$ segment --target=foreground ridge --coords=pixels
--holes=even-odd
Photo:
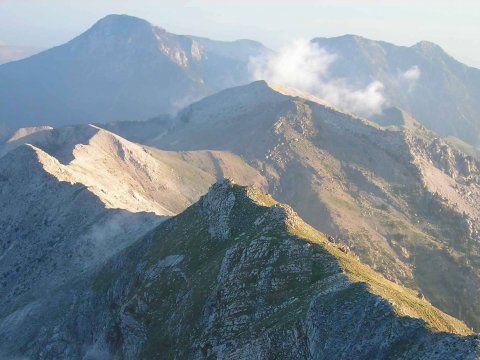
[[[391,282],[360,263],[342,248],[303,222],[290,207],[276,202],[273,198],[254,187],[245,187],[223,180],[213,185],[207,194],[181,214],[164,222],[148,235],[114,258],[98,272],[57,294],[52,302],[30,312],[30,316],[46,326],[39,337],[32,325],[26,327],[20,316],[10,320],[10,334],[32,331],[29,343],[10,342],[11,353],[44,354],[44,358],[83,358],[87,352],[128,359],[175,358],[263,359],[272,358],[385,359],[475,359],[480,357],[480,340],[461,322],[439,311],[412,291]],[[78,314],[82,314],[82,321],[78,324]]]

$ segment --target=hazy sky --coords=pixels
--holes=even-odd
[[[440,45],[448,52],[463,62],[480,68],[480,0],[445,1],[441,0],[392,1],[358,0],[295,0],[175,0],[21,0],[0,0],[0,41],[19,46],[49,47],[63,43],[85,30],[101,17],[113,13],[123,13],[144,18],[174,33],[191,34],[223,40],[242,38],[256,39],[275,49],[291,39],[342,35],[348,33],[391,42],[401,45],[412,45],[421,40],[430,40]]]

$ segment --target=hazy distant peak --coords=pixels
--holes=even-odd
[[[389,42],[381,40],[377,40],[369,38],[354,34],[346,34],[342,35],[333,37],[317,37],[310,40],[313,42],[324,42],[360,44],[371,44],[369,45],[380,44],[389,46],[402,47]],[[432,42],[423,40],[410,47],[413,48],[417,48],[421,50],[426,53],[434,51],[439,51],[444,52],[444,50],[438,45]]]
[[[432,42],[428,41],[421,41],[411,47],[424,55],[428,57],[437,56],[446,56],[450,57],[440,46]]]
[[[380,43],[384,43],[386,42],[370,39],[359,35],[351,34],[344,34],[346,35],[342,35],[333,37],[317,37],[312,39],[311,42],[323,42],[327,41],[330,42],[354,44],[367,44]]]
[[[136,17],[125,15],[108,15],[95,23],[92,27],[79,37],[97,41],[108,42],[116,41],[125,42],[128,44],[145,44],[155,45],[155,33],[166,33],[165,29],[155,26],[147,21]]]
[[[28,57],[42,51],[38,48],[33,47],[15,46],[11,45],[4,42],[0,40],[0,64],[18,60]]]
[[[336,38],[341,39],[353,41],[359,42],[362,41],[372,41],[372,40],[359,35],[353,34],[347,34],[336,37]]]
[[[53,128],[49,126],[39,126],[37,127],[33,127],[21,128],[16,131],[13,135],[8,138],[7,142],[12,142],[20,139],[38,132],[53,130]]]
[[[443,52],[443,49],[438,45],[432,42],[424,40],[420,41],[412,46],[414,47],[422,49],[428,51],[437,50],[435,51],[442,50]]]
[[[113,15],[108,15],[95,23],[92,28],[93,29],[111,28],[112,29],[122,29],[126,27],[139,26],[152,26],[149,22],[143,19],[137,17],[121,14],[123,15],[115,14],[111,14]]]

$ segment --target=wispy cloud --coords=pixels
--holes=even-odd
[[[365,116],[381,113],[382,108],[386,101],[383,93],[384,87],[380,81],[374,81],[363,88],[356,88],[343,79],[328,79],[328,69],[335,61],[337,56],[304,39],[299,39],[284,47],[276,54],[251,59],[249,65],[252,76],[257,80],[261,79],[282,85],[299,89],[326,100],[338,107]]]
[[[414,65],[403,73],[402,76],[405,79],[409,81],[416,81],[420,78],[421,74],[420,68],[416,65]]]

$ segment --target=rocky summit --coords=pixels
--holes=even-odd
[[[182,213],[164,222],[143,238],[114,257],[102,268],[60,289],[31,307],[9,315],[1,320],[0,347],[10,354],[27,354],[39,359],[147,359],[158,358],[181,359],[293,359],[480,359],[480,339],[463,323],[438,310],[415,292],[393,283],[356,260],[342,244],[337,244],[305,223],[289,206],[278,203],[271,197],[254,187],[242,187],[225,180],[214,184],[206,195]]]

